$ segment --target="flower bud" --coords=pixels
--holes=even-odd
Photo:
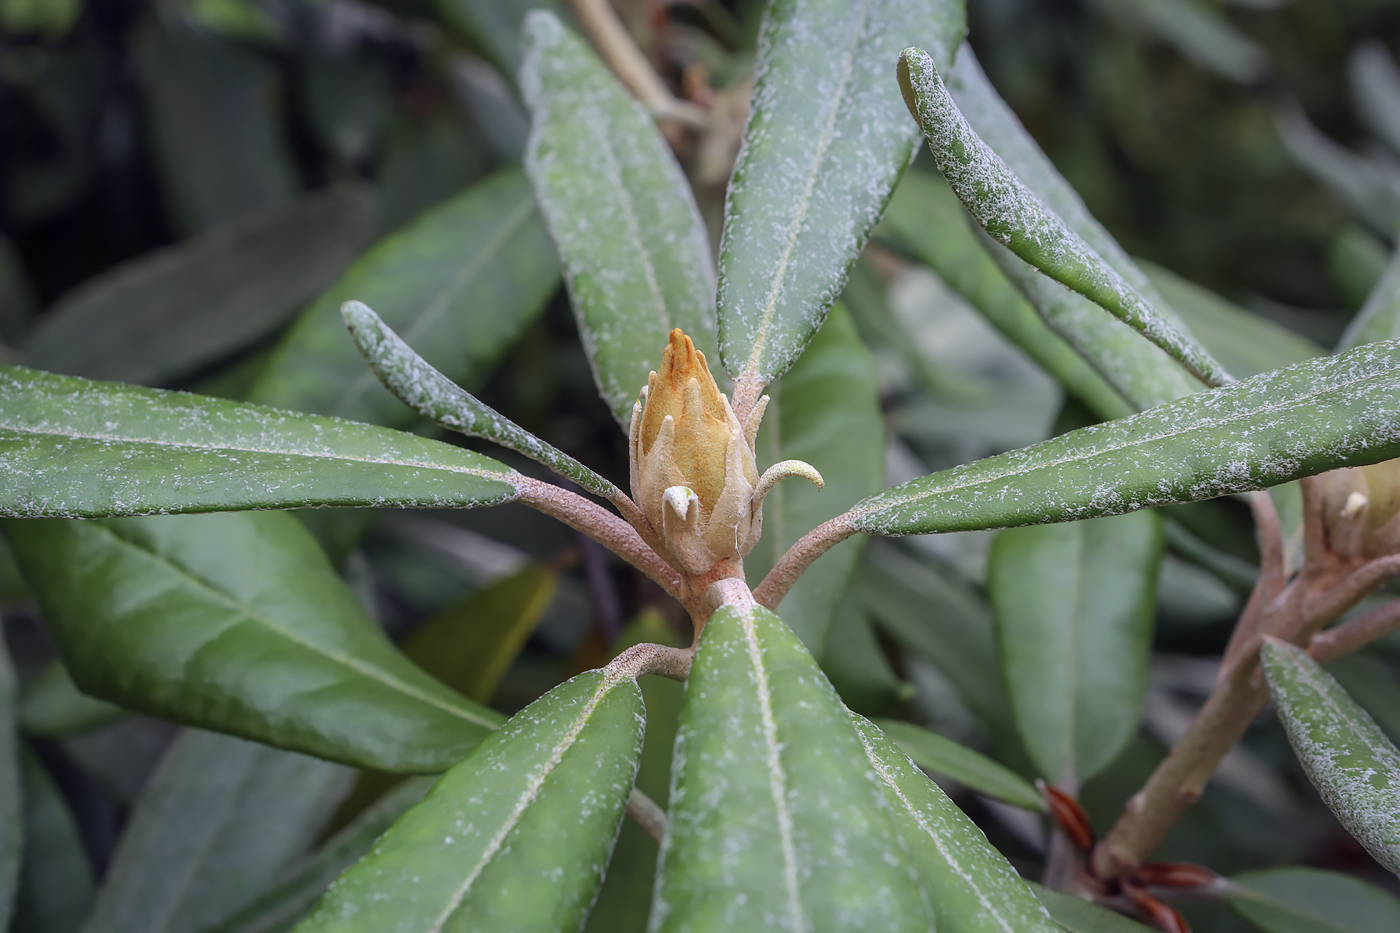
[[[675,328],[663,353],[660,370],[652,373],[634,412],[630,432],[631,483],[633,496],[647,519],[665,542],[671,561],[690,574],[708,573],[721,559],[741,558],[755,546],[761,531],[760,497],[754,496],[760,480],[754,452],[754,441],[764,405],[757,406],[742,426],[707,368],[705,357],[682,331]]]
[[[1400,551],[1400,460],[1392,460],[1364,467],[1339,469],[1320,475],[1323,516],[1328,535],[1328,546],[1338,557],[1371,559]]]

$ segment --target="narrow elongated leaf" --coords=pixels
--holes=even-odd
[[[1344,827],[1385,867],[1400,875],[1400,776],[1400,751],[1343,688],[1300,648],[1272,639],[1260,651],[1271,694],[1296,754],[1313,784]]]
[[[890,201],[883,223],[875,235],[908,251],[931,268],[993,324],[1089,408],[1105,419],[1124,417],[1135,410],[1079,353],[1046,323],[996,265],[973,232],[959,201],[942,178],[925,172],[913,171],[906,174]]]
[[[348,786],[352,773],[342,766],[211,733],[188,730],[177,737],[141,795],[84,929],[85,933],[128,933],[135,930],[163,933],[197,930],[219,921],[247,903],[279,870],[308,847]]]
[[[1261,316],[1241,308],[1218,295],[1162,267],[1143,261],[1141,267],[1202,343],[1236,375],[1247,377],[1322,355],[1327,351],[1320,345]],[[1374,339],[1384,339],[1395,335],[1386,333]]]
[[[911,112],[916,114],[937,164],[970,214],[989,234],[1037,269],[1100,305],[1175,358],[1207,384],[1219,385],[1234,381],[1209,353],[1157,312],[1120,274],[1020,181],[1002,159],[977,135],[957,108],[928,52],[909,48],[900,57],[900,82]]]
[[[903,840],[917,869],[936,916],[936,928],[943,933],[1053,933],[1059,929],[1010,864],[987,840],[979,828],[926,776],[919,771],[897,744],[867,719],[852,715],[869,763],[880,780]]]
[[[64,737],[85,732],[119,720],[127,714],[121,708],[88,696],[79,691],[61,662],[55,660],[29,684],[24,693],[19,708],[20,725],[24,732],[32,736],[51,737]]]
[[[979,793],[1028,810],[1046,812],[1044,797],[1027,781],[1005,766],[967,747],[912,723],[888,719],[877,719],[872,722],[911,759],[922,769],[943,774]]]
[[[540,11],[526,17],[521,84],[534,120],[524,162],[562,262],[579,329],[602,397],[622,425],[627,425],[633,403],[651,371],[657,369],[671,328],[681,327],[709,359],[714,360],[714,273],[707,232],[685,177],[650,116],[585,45],[548,12]]]
[[[1380,279],[1369,293],[1361,309],[1348,325],[1337,345],[1338,352],[1363,344],[1382,340],[1393,339],[1400,335],[1400,251],[1393,253]]]
[[[1254,377],[1232,386],[1186,397],[1123,420],[1077,430],[1034,446],[922,477],[865,500],[848,513],[855,530],[876,534],[913,534],[1060,521],[1123,513],[1144,507],[1210,498],[1279,484],[1338,467],[1366,465],[1400,456],[1400,341],[1385,341]]]
[[[907,0],[782,0],[769,5],[758,39],[759,56],[743,141],[727,196],[721,250],[718,300],[724,365],[730,374],[770,383],[790,367],[822,323],[913,154],[918,136],[889,73],[900,48],[921,41],[945,68],[965,31],[963,3],[946,0],[928,3]]]
[[[854,587],[849,587],[846,595],[833,614],[832,625],[819,663],[847,706],[868,715],[888,715],[903,706],[916,695],[915,688],[897,675],[877,636],[872,616],[862,603]]]
[[[228,920],[200,933],[284,933],[306,916],[335,879],[366,855],[376,840],[413,806],[420,802],[438,778],[422,776],[406,779],[372,804],[315,852],[298,861],[287,877]]]
[[[98,522],[10,521],[4,527],[75,681],[83,691],[139,711],[357,765],[391,771],[439,771],[457,762],[502,718],[452,691],[402,657],[362,608],[300,523],[282,513],[221,513],[212,515]]]
[[[598,888],[632,786],[642,746],[644,711],[636,681],[609,671],[593,671],[574,677],[519,713],[451,771],[377,843],[371,854],[342,876],[297,930],[378,933],[385,930],[572,931],[579,929]]]
[[[812,463],[826,480],[822,490],[792,479],[775,486],[765,498],[763,535],[754,551],[744,561],[749,578],[760,581],[782,554],[805,533],[883,487],[885,443],[875,366],[846,311],[838,305],[803,357],[771,390],[758,447],[766,465],[793,458]],[[811,652],[820,655],[835,612],[864,541],[851,539],[829,552],[791,588],[778,609]]]
[[[770,927],[810,931],[928,930],[925,905],[883,803],[883,792],[869,777],[862,748],[847,711],[800,642],[775,615],[761,607],[725,605],[706,622],[690,674],[675,752],[669,828],[663,847],[650,930],[724,931]]]
[[[398,427],[411,425],[417,416],[380,385],[346,334],[339,310],[346,300],[364,301],[407,341],[421,348],[426,361],[453,381],[470,386],[482,381],[503,352],[535,317],[558,286],[558,266],[529,186],[520,171],[509,168],[489,177],[376,245],[304,312],[279,345],[248,395],[253,402]]]
[[[74,818],[62,794],[33,753],[24,753],[21,759],[24,795],[24,859],[12,929],[16,933],[78,933],[92,904],[95,892],[93,872]]]
[[[1010,529],[996,536],[989,559],[988,590],[994,609],[1002,667],[1022,739],[1044,778],[1069,785],[1090,778],[1112,762],[1137,730],[1145,697],[1157,583],[1164,543],[1161,517],[1154,511],[1143,511],[1104,519]]]
[[[1265,933],[1388,933],[1400,927],[1400,900],[1383,890],[1350,875],[1308,868],[1284,868],[1245,873],[1232,879],[1236,886],[1228,895],[1231,905]]]
[[[288,508],[316,505],[365,505],[474,506],[509,502],[515,495],[508,468],[480,455],[421,437],[377,427],[208,397],[64,377],[16,367],[0,367],[0,470],[11,476],[0,494],[0,515],[84,517],[257,508]]]
[[[140,257],[86,282],[49,311],[24,345],[25,359],[36,368],[92,378],[155,384],[232,353],[275,329],[333,281],[355,257],[369,231],[375,199],[363,188],[337,188],[218,229],[203,236]]]
[[[425,417],[468,436],[485,438],[542,463],[592,492],[607,497],[618,492],[614,485],[578,461],[521,428],[462,389],[429,364],[383,323],[376,313],[361,302],[351,301],[343,305],[341,313],[359,349],[380,381],[401,400]]]
[[[1400,71],[1384,43],[1372,38],[1361,42],[1353,48],[1348,63],[1348,74],[1353,103],[1358,114],[1370,130],[1389,145],[1392,150],[1400,152]]]
[[[1070,933],[1150,933],[1151,929],[1120,914],[1079,897],[1050,889],[1034,882],[1029,882],[1029,887],[1046,908],[1057,923]]]
[[[14,671],[6,647],[0,641],[0,927],[7,927],[13,912],[21,864],[24,841],[22,809],[22,791],[16,723],[17,687]]]
[[[1352,152],[1329,138],[1311,123],[1297,103],[1278,112],[1276,119],[1280,138],[1288,152],[1300,166],[1339,197],[1377,234],[1388,239],[1393,237],[1400,217],[1400,188],[1379,164]]]
[[[557,574],[542,566],[533,564],[441,611],[418,628],[403,645],[404,653],[429,673],[460,692],[484,704],[490,701],[502,677],[553,600],[557,585]]]

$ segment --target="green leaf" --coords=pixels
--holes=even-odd
[[[22,790],[16,722],[17,688],[15,674],[5,644],[0,639],[0,928],[7,928],[13,912],[20,873],[24,841]]]
[[[820,472],[826,483],[820,490],[809,484],[790,480],[774,487],[764,500],[763,535],[754,551],[744,561],[747,576],[760,581],[788,548],[809,531],[884,486],[885,437],[875,365],[846,311],[838,305],[803,357],[771,389],[758,444],[760,458],[768,465],[792,458],[808,462]],[[835,612],[864,541],[851,539],[826,553],[789,591],[778,609],[811,652],[820,656]]]
[[[554,598],[558,575],[546,567],[533,564],[439,612],[414,631],[402,646],[404,653],[427,672],[464,695],[483,703],[489,702],[507,668],[513,662]]]
[[[21,758],[24,799],[24,858],[12,930],[16,933],[78,933],[91,906],[95,891],[93,872],[74,818],[62,794],[36,757],[27,751]]]
[[[85,933],[173,933],[211,926],[243,906],[287,864],[308,847],[334,809],[352,774],[345,767],[216,734],[186,730],[171,745],[137,802],[84,929]]]
[[[278,346],[250,392],[252,402],[403,428],[415,422],[416,414],[386,391],[367,367],[345,330],[339,309],[346,300],[359,300],[375,308],[384,321],[410,343],[423,348],[426,361],[456,383],[470,386],[482,382],[501,355],[537,315],[558,286],[558,266],[529,187],[520,171],[511,168],[493,175],[372,247],[348,272],[305,311]]]
[[[1355,224],[1347,224],[1334,235],[1328,248],[1327,267],[1329,278],[1335,285],[1347,309],[1360,309],[1384,273],[1391,255],[1391,249],[1378,238]]]
[[[382,796],[313,853],[298,861],[284,879],[226,921],[200,933],[284,933],[309,913],[334,880],[367,854],[375,841],[407,811],[421,800],[438,778],[422,776],[406,779]]]
[[[1232,906],[1265,933],[1389,933],[1400,928],[1400,900],[1383,890],[1350,875],[1307,868],[1285,868],[1244,873],[1234,878],[1235,889],[1227,895]]]
[[[536,8],[548,9],[561,16],[565,15],[565,6],[557,0],[434,0],[434,5],[447,24],[507,76],[515,76],[520,64],[520,36],[522,23],[529,11]]]
[[[343,875],[296,931],[378,932],[391,929],[499,931],[574,931],[580,927],[599,885],[633,782],[642,745],[644,713],[640,691],[632,678],[609,671],[592,671],[573,678],[536,701],[485,740],[471,756],[450,770],[426,797],[381,838],[370,855]]]
[[[1141,266],[1160,292],[1207,348],[1233,372],[1244,378],[1325,354],[1325,349],[1311,340],[1238,306],[1209,290],[1154,264],[1143,261]],[[1394,335],[1386,333],[1375,339],[1383,339]]]
[[[909,722],[877,718],[873,723],[922,769],[942,774],[983,795],[1035,812],[1047,812],[1044,799],[1034,786],[1005,766],[963,745]]]
[[[1115,759],[1137,730],[1145,701],[1157,584],[1164,544],[1162,520],[1156,511],[1142,511],[1104,519],[1011,529],[996,535],[989,558],[988,590],[994,610],[1002,668],[1021,736],[1043,778],[1072,786],[1097,774]]]
[[[121,708],[88,696],[79,690],[60,661],[53,661],[27,687],[21,699],[19,710],[19,721],[24,732],[32,736],[49,737],[64,737],[89,731],[115,721],[127,715]]]
[[[820,661],[822,668],[845,703],[851,708],[869,715],[887,715],[903,706],[915,696],[915,688],[897,675],[876,635],[872,618],[852,586],[833,614],[832,624]]]
[[[1373,38],[1368,38],[1354,46],[1349,56],[1348,73],[1353,105],[1356,112],[1368,129],[1385,142],[1393,151],[1400,151],[1400,71],[1385,44]]]
[[[1276,118],[1280,138],[1286,150],[1300,166],[1340,198],[1376,233],[1388,239],[1394,237],[1400,214],[1400,190],[1383,165],[1354,153],[1330,139],[1311,123],[1300,107],[1295,103],[1279,111]]]
[[[931,268],[1027,354],[1099,416],[1109,420],[1129,415],[1135,410],[1065,339],[1049,327],[994,262],[974,233],[956,196],[941,178],[924,172],[908,171],[893,194],[877,236],[908,251]],[[1148,349],[1161,356],[1161,351],[1148,345]]]
[[[534,120],[524,162],[561,260],[583,343],[602,397],[621,424],[628,424],[634,403],[650,372],[658,368],[670,329],[680,327],[714,361],[714,273],[707,231],[681,168],[645,108],[628,93],[593,53],[550,12],[532,12],[525,21],[521,86]]]
[[[1271,694],[1292,745],[1310,779],[1340,822],[1377,861],[1393,872],[1400,873],[1400,810],[1397,806],[1397,795],[1400,791],[1400,752],[1374,721],[1325,670],[1298,647],[1270,639],[1260,651]]]
[[[1219,11],[1188,0],[1093,0],[1093,5],[1128,28],[1153,35],[1175,46],[1181,54],[1197,65],[1232,81],[1248,84],[1264,79],[1269,73],[1269,57],[1266,50],[1232,25]]]
[[[1032,446],[913,480],[858,503],[849,514],[854,530],[872,534],[916,534],[1074,520],[1264,488],[1339,467],[1371,464],[1400,456],[1400,341],[1385,341],[1250,378],[1235,385],[1189,396],[1122,420],[1081,429]]]
[[[669,828],[663,847],[650,929],[655,932],[748,930],[771,926],[813,931],[928,930],[927,911],[884,804],[883,792],[871,779],[862,746],[847,712],[809,654],[778,617],[761,607],[724,605],[705,624],[689,676],[675,752]]]
[[[92,378],[155,385],[227,356],[280,326],[341,273],[363,245],[373,213],[374,199],[365,188],[336,188],[220,228],[203,236],[144,255],[85,282],[49,310],[24,344],[25,360],[36,368]]]
[[[1164,317],[1103,258],[1018,179],[1004,161],[979,137],[959,111],[928,53],[910,48],[900,55],[899,78],[911,112],[916,113],[940,170],[973,218],[995,239],[1050,277],[1093,301],[1170,354],[1206,384],[1219,385],[1233,381],[1211,355]]]
[[[75,681],[84,692],[149,714],[378,770],[436,772],[458,761],[501,721],[500,715],[459,696],[404,658],[367,615],[302,525],[289,515],[267,512],[86,522],[12,521],[3,525]]]
[[[0,366],[0,469],[15,478],[0,493],[0,515],[78,517],[328,505],[472,507],[511,501],[516,493],[507,467],[478,454],[399,431],[208,397],[64,377],[21,368]]]
[[[1380,279],[1371,290],[1361,309],[1348,325],[1337,345],[1337,353],[1366,343],[1400,337],[1400,250],[1392,254]]]
[[[986,729],[1000,758],[1006,760],[1019,743],[997,657],[991,610],[978,594],[887,542],[872,542],[857,569],[853,588],[883,630],[937,666],[950,681]]]
[[[469,436],[487,439],[541,463],[597,495],[612,497],[619,492],[614,485],[578,461],[531,434],[466,392],[429,364],[385,324],[372,309],[360,302],[350,300],[342,308],[341,313],[360,351],[377,377],[399,399],[425,417],[443,426]]]
[[[851,714],[869,762],[881,782],[894,818],[934,909],[937,930],[943,933],[1055,933],[1059,930],[1008,861],[990,845],[981,831],[928,777],[921,773],[893,740],[868,720]]]
[[[900,100],[889,70],[900,49],[918,40],[947,65],[965,30],[963,3],[948,0],[926,3],[904,0],[780,0],[769,5],[758,39],[759,55],[743,141],[728,190],[721,247],[718,301],[724,365],[730,374],[771,383],[794,363],[823,321],[914,152],[918,135]]]
[[[1034,882],[1028,882],[1029,887],[1046,908],[1057,923],[1070,933],[1151,933],[1151,929],[1118,913],[1078,897],[1053,890]]]

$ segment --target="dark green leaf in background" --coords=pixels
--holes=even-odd
[[[399,431],[204,396],[77,379],[14,367],[0,367],[0,468],[16,479],[0,489],[0,515],[86,517],[247,508],[291,508],[314,505],[378,506],[401,505],[467,507],[502,503],[516,498],[508,468],[479,454]]]
[[[1400,251],[1393,254],[1381,277],[1370,293],[1361,309],[1352,320],[1338,343],[1338,352],[1366,343],[1393,338],[1400,336]]]
[[[888,715],[906,704],[916,694],[913,685],[901,680],[891,666],[891,661],[879,641],[871,614],[862,603],[854,586],[848,586],[846,596],[835,610],[823,653],[819,660],[824,671],[843,700],[851,708],[866,715]]]
[[[869,763],[880,780],[902,838],[934,910],[939,933],[1053,933],[1055,924],[1010,864],[987,840],[979,828],[926,776],[916,768],[899,746],[868,720],[852,716]]]
[[[377,933],[387,930],[572,931],[579,929],[595,896],[628,799],[642,747],[644,712],[640,690],[630,677],[592,670],[560,685],[507,722],[450,772],[378,842],[370,854],[340,878],[298,932]]]
[[[20,872],[24,842],[23,801],[17,727],[18,686],[7,648],[0,639],[0,927],[7,926],[13,913]]]
[[[113,722],[127,715],[121,708],[88,696],[79,691],[61,661],[53,661],[26,686],[19,708],[20,726],[27,735],[43,737],[61,737],[85,732]]]
[[[1037,445],[917,479],[859,503],[850,513],[855,530],[872,534],[914,534],[1070,520],[1122,513],[1143,507],[1198,500],[1276,485],[1334,468],[1374,463],[1400,455],[1400,391],[1400,342],[1386,341],[1257,376],[1226,388],[1198,393],[1119,421],[1074,431]]]
[[[676,745],[668,832],[663,846],[651,931],[732,931],[774,926],[811,931],[928,930],[927,908],[899,846],[880,788],[872,781],[849,715],[809,654],[779,618],[764,608],[722,606],[704,627],[689,678]]]
[[[1037,897],[1045,906],[1054,920],[1071,933],[1150,933],[1151,929],[1118,913],[1074,895],[1062,893],[1031,882],[1030,887]]]
[[[912,723],[888,719],[873,720],[883,734],[897,744],[904,754],[922,769],[942,774],[979,793],[1028,810],[1045,813],[1046,805],[1043,797],[1033,785],[1005,766],[967,747]]]
[[[988,590],[994,610],[1003,672],[1021,736],[1043,778],[1070,787],[1102,771],[1122,750],[1138,729],[1146,693],[1157,583],[1164,543],[1161,517],[1154,511],[1147,510],[1103,519],[1010,529],[996,535],[989,560]]]
[[[84,933],[186,933],[218,922],[248,903],[287,864],[308,848],[348,787],[353,772],[339,765],[216,734],[186,730],[174,741],[137,802],[113,862],[104,879]]]
[[[1272,697],[1300,762],[1326,803],[1346,829],[1385,867],[1400,875],[1400,752],[1374,721],[1325,670],[1298,647],[1272,639],[1260,651]]]
[[[24,753],[21,758],[24,790],[24,859],[12,931],[16,933],[78,933],[92,905],[95,892],[93,870],[68,803],[43,766],[32,753]]]
[[[524,162],[562,262],[580,333],[602,397],[619,422],[626,427],[638,394],[659,364],[671,328],[681,327],[714,364],[714,272],[707,232],[684,174],[646,109],[628,93],[584,43],[571,33],[552,13],[534,12],[526,19],[522,88],[534,119]]]
[[[1237,887],[1228,895],[1231,905],[1265,933],[1389,933],[1400,928],[1400,900],[1381,889],[1352,876],[1309,868],[1283,868],[1244,873],[1232,879]]]
[[[948,66],[965,30],[964,7],[958,0],[778,0],[769,6],[759,36],[759,54],[743,142],[728,190],[721,250],[718,302],[725,369],[736,379],[741,373],[767,384],[793,365],[839,295],[850,270],[912,156],[918,136],[892,80],[892,64],[901,49],[917,41],[933,52],[942,68]]]
[[[557,263],[527,182],[517,169],[499,172],[377,244],[301,315],[275,352],[249,394],[251,400],[280,407],[399,427],[412,424],[417,415],[383,388],[358,353],[342,322],[340,307],[347,300],[359,300],[374,308],[382,319],[450,379],[469,388],[483,380],[504,351],[539,312],[558,284]]]
[[[1220,11],[1188,0],[1091,0],[1092,4],[1129,29],[1170,43],[1192,62],[1227,79],[1245,84],[1261,81],[1269,72],[1269,58],[1266,50],[1233,25]]]
[[[507,75],[514,79],[520,63],[520,33],[526,14],[532,9],[543,8],[564,16],[564,5],[556,0],[433,0],[438,12],[457,33],[472,43],[475,49]]]
[[[814,465],[826,482],[822,489],[792,479],[774,486],[765,499],[763,535],[754,551],[744,560],[747,578],[758,582],[784,552],[805,533],[883,487],[886,442],[874,364],[845,310],[837,305],[801,359],[771,388],[757,447],[762,466],[798,458]],[[792,621],[790,627],[813,653],[820,656],[835,609],[844,591],[864,541],[851,539],[828,552],[790,590],[777,610]]]
[[[499,715],[456,694],[403,657],[361,607],[300,523],[281,512],[251,512],[93,522],[13,521],[3,526],[73,677],[83,691],[139,711],[357,765],[390,771],[439,771],[457,762],[502,720]]]
[[[369,189],[346,187],[308,196],[288,206],[259,213],[190,240],[134,259],[84,283],[46,312],[41,323],[23,344],[27,362],[35,368],[92,378],[156,385],[230,354],[279,326],[342,273],[364,243],[375,204]]]

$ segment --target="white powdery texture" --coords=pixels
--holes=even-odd
[[[1267,651],[1274,656],[1266,661],[1271,689],[1293,748],[1313,784],[1346,829],[1385,867],[1400,875],[1400,753],[1367,713],[1329,675],[1294,646],[1271,646]]]
[[[916,534],[1080,519],[1264,488],[1333,468],[1373,463],[1400,455],[1400,341],[1385,341],[1257,376],[1231,386],[1186,397],[1125,419],[1086,428],[1039,444],[918,479],[865,500],[848,513],[859,531],[887,535]]]
[[[552,14],[537,12],[527,18],[522,89],[534,119],[524,162],[561,260],[585,349],[602,395],[622,425],[630,416],[631,404],[659,361],[670,329],[682,327],[708,356],[715,350],[714,269],[705,227],[682,171],[644,108],[624,91],[608,71]]]
[[[730,375],[750,373],[770,382],[792,366],[840,293],[851,268],[914,152],[919,132],[903,106],[892,65],[911,37],[950,48],[961,39],[961,26],[931,16],[925,3],[903,0],[837,3],[796,0],[771,8],[760,36],[754,88],[741,147],[726,198],[718,296],[722,352]]]

